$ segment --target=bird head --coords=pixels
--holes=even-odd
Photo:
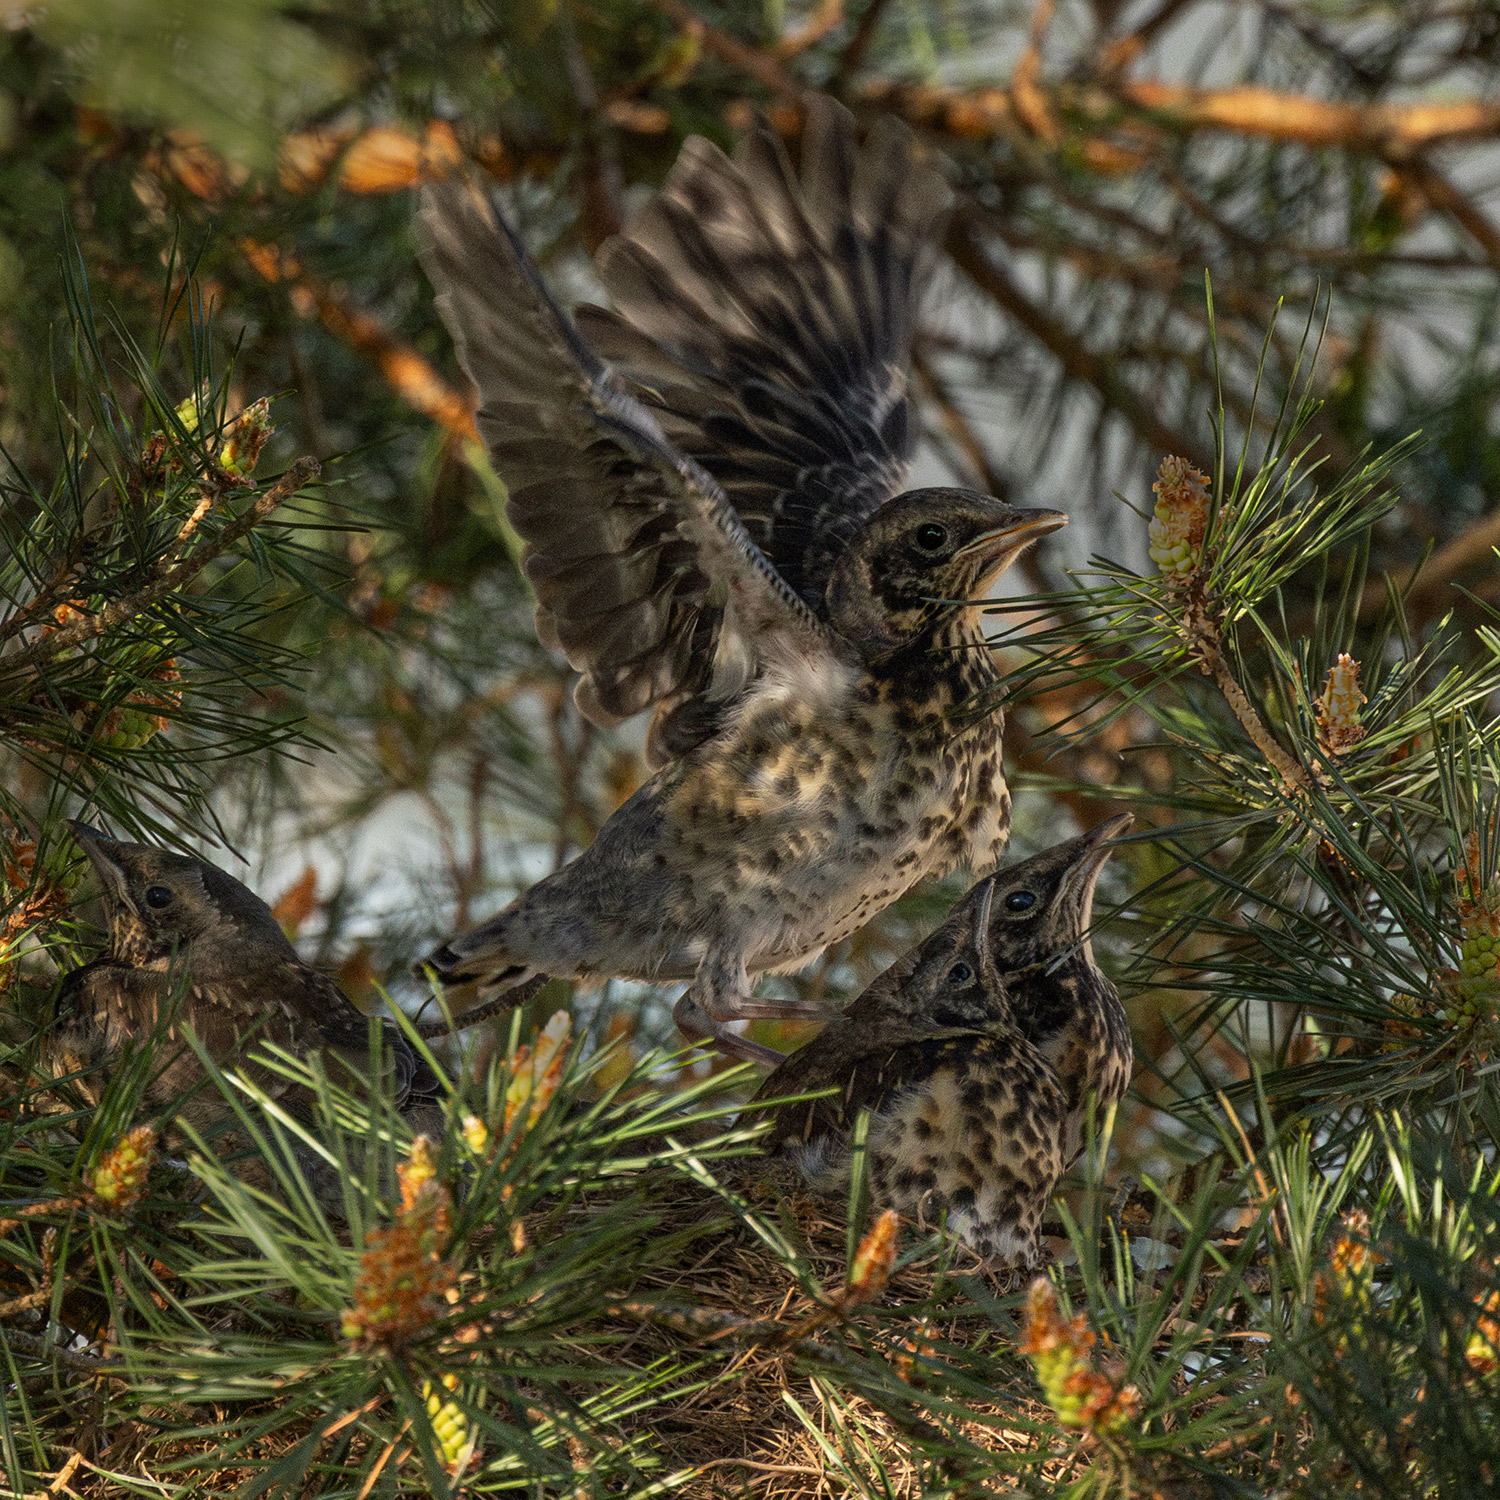
[[[832,629],[871,657],[916,642],[944,618],[981,601],[996,578],[1030,543],[1068,523],[1065,514],[1054,510],[1017,508],[974,490],[933,488],[910,491],[883,505],[852,540],[834,566],[825,591],[825,615]]]
[[[231,966],[243,966],[253,953],[283,961],[296,955],[267,904],[227,873],[202,860],[150,846],[114,841],[89,825],[74,821],[69,826],[101,879],[111,935],[111,955],[116,961],[140,966],[167,959],[195,944],[194,968],[200,967],[204,948],[212,949],[216,961]]]
[[[989,935],[993,904],[993,881],[988,879],[975,886],[944,922],[901,966],[894,992],[886,1002],[911,1022],[940,1027],[979,1027],[1009,1014],[1009,1001],[993,960]]]
[[[1087,946],[1095,886],[1111,852],[1110,841],[1131,825],[1132,815],[1122,814],[1106,820],[1082,836],[1061,843],[991,877],[996,891],[989,930],[991,955],[997,969],[1002,975],[1053,962],[1073,950]]]

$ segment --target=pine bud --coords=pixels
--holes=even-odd
[[[111,1210],[122,1211],[134,1205],[144,1193],[157,1139],[155,1130],[150,1125],[141,1125],[127,1132],[103,1156],[95,1168],[89,1183],[90,1195],[95,1202]]]
[[[353,1305],[343,1316],[341,1327],[344,1337],[365,1345],[397,1348],[428,1330],[446,1310],[445,1292],[456,1282],[456,1270],[433,1250],[430,1233],[414,1218],[403,1218],[368,1235],[353,1286]]]
[[[522,1046],[515,1055],[505,1101],[504,1129],[508,1132],[523,1107],[527,1110],[524,1128],[531,1128],[559,1087],[566,1058],[565,1047],[571,1032],[571,1018],[566,1011],[557,1011],[548,1021],[536,1038],[535,1047]]]
[[[484,1121],[476,1115],[469,1114],[464,1117],[461,1128],[464,1141],[473,1155],[480,1158],[484,1158],[489,1142],[489,1131]]]
[[[1065,1322],[1060,1313],[1056,1289],[1048,1278],[1038,1277],[1028,1291],[1026,1317],[1020,1351],[1030,1357],[1042,1392],[1063,1425],[1103,1434],[1117,1433],[1140,1412],[1141,1400],[1136,1385],[1121,1383],[1119,1369],[1096,1369],[1089,1351],[1097,1340],[1082,1313]]]
[[[413,1139],[407,1160],[397,1166],[397,1174],[401,1200],[398,1216],[429,1234],[435,1248],[446,1239],[449,1225],[450,1194],[437,1176],[434,1142],[423,1133]]]
[[[1476,1329],[1469,1337],[1466,1346],[1466,1361],[1476,1373],[1488,1375],[1500,1367],[1500,1290],[1492,1290],[1475,1298],[1481,1310]]]
[[[430,1380],[423,1384],[423,1395],[429,1419],[446,1468],[451,1475],[462,1465],[467,1455],[469,1440],[468,1423],[460,1407],[454,1402],[444,1400]],[[451,1373],[442,1377],[441,1386],[449,1391],[456,1390],[459,1383],[457,1375]]]
[[[843,1301],[845,1307],[855,1306],[875,1300],[885,1288],[896,1260],[899,1217],[895,1211],[887,1209],[883,1211],[861,1241],[856,1251]]]
[[[1341,653],[1334,667],[1330,668],[1324,693],[1315,701],[1319,742],[1327,752],[1337,757],[1364,737],[1366,730],[1360,723],[1361,706],[1367,701],[1359,686],[1360,663],[1346,653]]]
[[[1459,968],[1450,985],[1455,1009],[1463,1019],[1472,1020],[1483,1014],[1493,1014],[1500,1006],[1500,880],[1484,881],[1480,871],[1479,839],[1472,833],[1466,841],[1463,866],[1456,873],[1461,938]]]
[[[238,477],[247,478],[253,473],[263,448],[275,431],[270,419],[268,398],[262,397],[245,409],[235,420],[231,427],[229,436],[219,455],[219,464],[227,472]]]
[[[1174,585],[1182,583],[1199,565],[1209,512],[1208,478],[1179,457],[1169,456],[1161,461],[1153,491],[1158,497],[1148,532],[1150,557],[1165,578]]]

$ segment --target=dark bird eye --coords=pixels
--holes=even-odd
[[[1009,894],[1006,898],[1005,903],[1007,909],[1014,912],[1024,911],[1032,907],[1037,899],[1034,893],[1024,890],[1019,890]]]
[[[147,888],[144,894],[144,898],[148,906],[159,909],[169,905],[174,898],[171,890],[164,886],[154,885]]]
[[[916,528],[914,536],[917,546],[924,551],[936,553],[944,547],[948,539],[948,531],[945,526],[935,523],[925,523]]]
[[[966,983],[973,978],[973,969],[967,964],[959,961],[950,970],[947,977],[948,982],[958,984]]]

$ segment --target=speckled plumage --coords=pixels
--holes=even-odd
[[[984,1258],[1008,1265],[1032,1265],[1038,1258],[1038,1231],[1061,1169],[1066,1101],[1050,1065],[1019,1031],[992,958],[987,932],[996,878],[977,885],[937,931],[883,974],[834,1021],[766,1078],[756,1099],[767,1100],[832,1086],[839,1091],[831,1097],[780,1105],[772,1137],[779,1149],[794,1158],[814,1188],[841,1193],[848,1180],[851,1131],[860,1110],[870,1110],[869,1183],[877,1204],[934,1220],[946,1215],[947,1226]]]
[[[998,714],[975,718],[974,696],[994,704],[997,673],[972,605],[1023,547],[1065,520],[959,488],[901,492],[915,439],[905,374],[917,298],[947,197],[943,182],[911,136],[888,124],[857,150],[851,116],[827,99],[810,105],[799,182],[768,126],[751,131],[732,162],[703,140],[689,141],[659,198],[599,260],[618,311],[581,314],[591,345],[552,300],[520,244],[493,207],[457,184],[425,191],[426,263],[481,403],[475,418],[504,480],[538,600],[538,630],[580,670],[579,707],[601,724],[654,707],[648,750],[658,773],[614,814],[589,850],[478,929],[453,937],[428,960],[445,981],[499,996],[537,973],[694,981],[677,1012],[684,1029],[746,1057],[779,1060],[725,1029],[731,1018],[822,1013],[803,1004],[755,999],[751,975],[796,966],[855,929],[921,879],[964,863],[983,872],[1002,854],[1010,829]]]
[[[1116,988],[1096,964],[1089,936],[1095,887],[1110,854],[1109,842],[1131,824],[1130,814],[1110,818],[1084,835],[1051,847],[995,876],[995,907],[990,929],[992,957],[1009,993],[1017,1026],[1051,1064],[1067,1097],[1066,1155],[1070,1162],[1082,1147],[1087,1100],[1093,1095],[1100,1110],[1120,1100],[1128,1086],[1134,1061],[1129,1024]],[[1031,897],[1030,905],[1019,905],[1022,894]]]
[[[183,1023],[190,1024],[204,1049],[220,1065],[238,1067],[293,1112],[305,1112],[304,1091],[280,1075],[246,1061],[245,1051],[267,1043],[298,1055],[321,1054],[331,1081],[349,1090],[370,1076],[369,1023],[330,978],[302,962],[266,904],[239,882],[206,861],[153,847],[116,841],[83,824],[73,823],[74,833],[100,877],[110,928],[110,952],[66,976],[58,1024],[47,1042],[54,1072],[80,1072],[78,1088],[95,1096],[127,1041],[146,1043],[156,1036],[165,1050],[144,1097],[153,1110],[171,1105],[203,1078],[202,1064],[183,1036]],[[398,1031],[386,1023],[383,1062],[395,1103],[412,1117],[435,1109],[439,1081]],[[223,1123],[232,1113],[215,1089],[199,1090],[179,1112],[201,1132]]]

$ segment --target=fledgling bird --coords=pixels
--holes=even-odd
[[[1066,1161],[1071,1162],[1082,1147],[1087,1100],[1092,1093],[1100,1111],[1122,1098],[1130,1081],[1134,1055],[1128,1021],[1115,986],[1097,965],[1089,936],[1095,889],[1111,853],[1110,841],[1129,828],[1133,816],[1121,813],[1082,835],[1054,846],[997,874],[990,941],[992,959],[1009,994],[1016,1025],[1052,1066],[1067,1098]]]
[[[1039,1227],[1062,1167],[1065,1098],[1050,1065],[1020,1031],[992,957],[989,926],[998,875],[976,886],[932,935],[875,980],[845,1011],[765,1079],[755,1099],[767,1100],[835,1085],[840,1091],[832,1097],[780,1105],[771,1137],[819,1191],[843,1191],[849,1176],[851,1132],[861,1109],[872,1112],[868,1139],[870,1192],[878,1205],[934,1217],[946,1211],[947,1225],[984,1258],[1012,1266],[1036,1263]]]
[[[997,666],[984,644],[975,603],[1026,545],[1066,523],[1061,512],[1017,509],[983,493],[955,488],[903,489],[917,434],[906,373],[918,298],[948,201],[945,182],[910,134],[887,120],[857,149],[851,115],[824,98],[808,107],[799,178],[763,120],[743,138],[733,162],[705,140],[689,138],[660,195],[600,256],[597,270],[617,309],[563,313],[501,213],[473,189],[450,182],[423,190],[424,262],[465,369],[480,393],[476,422],[509,493],[508,515],[527,546],[539,631],[582,675],[574,695],[584,714],[604,725],[654,707],[647,752],[656,773],[612,816],[588,850],[477,929],[449,938],[428,961],[447,984],[476,983],[484,1000],[540,974],[693,981],[676,1010],[682,1030],[744,1058],[780,1060],[726,1029],[733,1018],[827,1014],[820,1006],[755,998],[752,974],[794,968],[861,925],[921,879],[963,864],[990,869],[1008,841],[1011,804],[1002,768]]]
[[[282,1076],[244,1062],[244,1049],[269,1043],[299,1055],[322,1054],[330,1081],[353,1092],[370,1076],[369,1023],[328,976],[303,963],[267,904],[237,880],[206,861],[154,847],[112,840],[86,823],[69,824],[100,878],[109,925],[110,952],[66,976],[59,1024],[48,1045],[57,1072],[84,1071],[78,1086],[90,1091],[129,1040],[147,1041],[162,1023],[173,1055],[154,1077],[145,1098],[156,1109],[169,1105],[203,1078],[202,1066],[179,1029],[187,1021],[216,1064],[241,1068],[296,1113],[303,1105],[302,1090]],[[440,1082],[407,1041],[388,1021],[384,1026],[384,1065],[395,1104],[414,1121],[436,1113]],[[217,1094],[201,1090],[182,1111],[199,1129],[228,1117]]]

